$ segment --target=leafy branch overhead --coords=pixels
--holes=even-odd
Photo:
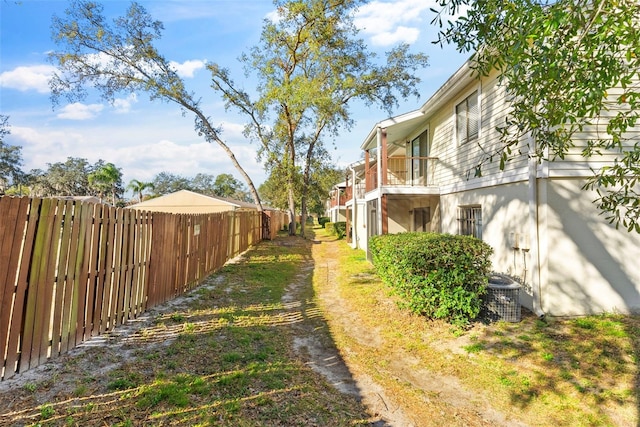
[[[634,0],[596,0],[592,1],[572,0],[545,1],[535,0],[518,0],[506,2],[459,0],[440,0],[435,21],[441,28],[439,43],[454,43],[462,52],[473,52],[472,63],[478,75],[487,75],[494,70],[500,71],[500,81],[510,95],[512,108],[505,122],[498,126],[502,142],[500,151],[490,155],[501,159],[501,165],[516,153],[518,144],[530,137],[529,154],[539,160],[559,160],[575,155],[582,156],[585,160],[614,159],[609,166],[595,168],[585,187],[597,190],[598,198],[595,202],[610,222],[640,232],[640,191],[637,181],[640,171],[639,131],[635,130],[640,113],[640,3]],[[446,23],[442,20],[445,14],[457,15],[463,12],[465,17]]]
[[[161,22],[153,20],[143,7],[136,3],[131,4],[125,15],[108,22],[103,13],[103,6],[96,2],[85,0],[74,0],[69,6],[64,17],[54,17],[52,27],[54,40],[61,49],[50,54],[50,59],[59,69],[50,82],[54,106],[63,97],[72,102],[85,99],[88,95],[87,87],[96,90],[103,99],[113,102],[118,93],[146,92],[151,99],[175,103],[195,116],[195,130],[209,142],[215,142],[225,151],[235,167],[245,180],[257,205],[261,206],[259,196],[251,179],[239,163],[230,147],[220,137],[220,130],[210,124],[210,118],[202,111],[199,98],[185,87],[184,82],[170,62],[157,51],[154,44],[161,36],[164,27]]]

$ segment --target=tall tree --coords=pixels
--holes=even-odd
[[[87,160],[83,158],[68,157],[65,162],[47,163],[48,169],[39,176],[39,182],[42,187],[43,196],[85,196],[91,194],[88,177],[93,169]]]
[[[0,195],[3,195],[10,185],[20,185],[24,179],[24,174],[20,168],[22,164],[22,158],[21,151],[22,147],[18,146],[13,146],[5,143],[5,137],[10,134],[8,121],[9,117],[4,115],[0,115]]]
[[[156,197],[182,190],[192,190],[191,182],[188,178],[178,175],[163,171],[157,174],[154,178],[152,182],[153,196]]]
[[[139,203],[143,201],[143,191],[147,189],[153,189],[153,183],[149,182],[144,182],[136,179],[132,179],[127,186],[127,189],[131,190],[138,195],[138,201]]]
[[[185,111],[192,113],[195,118],[195,130],[209,142],[215,142],[226,152],[230,160],[246,182],[257,205],[261,210],[260,200],[252,180],[236,159],[232,150],[220,137],[220,130],[212,125],[208,116],[203,112],[199,101],[192,92],[188,91],[184,83],[168,60],[159,53],[154,44],[161,36],[163,26],[161,22],[153,20],[144,8],[133,2],[125,15],[110,22],[105,18],[102,4],[87,0],[74,0],[63,17],[54,17],[52,25],[54,40],[61,50],[51,53],[50,58],[58,68],[50,83],[54,105],[63,97],[71,101],[86,99],[88,87],[95,88],[103,98],[112,101],[118,93],[146,92],[153,101],[157,99],[177,104]]]
[[[510,95],[512,108],[504,125],[500,126],[502,145],[501,151],[489,155],[500,159],[503,166],[520,140],[529,136],[534,143],[528,151],[539,160],[563,159],[567,154],[576,151],[588,160],[604,153],[615,154],[615,163],[595,169],[585,188],[597,190],[596,204],[610,222],[640,232],[640,147],[637,127],[634,136],[632,131],[640,117],[640,5],[637,0],[522,0],[502,1],[440,0],[437,20],[442,28],[439,43],[455,43],[460,51],[473,52],[472,65],[479,75],[485,75],[495,69],[501,73],[500,81]],[[574,136],[592,125],[600,128],[585,146],[576,147]],[[443,24],[443,15],[458,15],[464,7],[465,12],[459,19]]]
[[[112,205],[116,206],[117,199],[122,193],[122,172],[112,163],[107,163],[98,167],[92,172],[88,174],[88,179],[90,187],[98,193],[101,200],[106,192],[111,193],[112,201]]]
[[[210,65],[214,89],[222,93],[228,108],[235,108],[247,117],[245,135],[261,144],[260,154],[271,168],[284,176],[290,214],[296,215],[296,178],[299,165],[302,179],[300,209],[303,216],[302,227],[304,227],[313,159],[323,150],[323,138],[335,136],[342,128],[350,128],[353,124],[348,107],[355,99],[371,104],[378,104],[390,112],[397,104],[396,92],[404,98],[418,94],[414,85],[420,81],[412,72],[427,65],[427,57],[421,54],[411,54],[407,45],[398,46],[389,52],[383,66],[359,37],[353,21],[353,12],[364,1],[360,0],[275,0],[278,18],[264,21],[260,43],[240,58],[249,72],[254,72],[258,81],[255,99],[234,83],[228,71],[216,64]],[[295,226],[289,232],[295,234]]]
[[[233,175],[224,173],[218,175],[215,180],[214,186],[215,190],[215,194],[223,197],[241,199],[243,198],[243,194],[245,191],[244,187],[241,182],[236,179]]]
[[[216,179],[215,175],[209,174],[199,173],[190,180],[190,186],[192,190],[202,194],[212,196],[216,194],[216,187],[215,183]]]

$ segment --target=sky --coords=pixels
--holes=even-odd
[[[227,156],[217,144],[209,144],[195,132],[192,115],[184,115],[177,105],[150,100],[145,93],[123,94],[111,104],[95,96],[78,103],[61,103],[54,108],[51,102],[48,82],[55,69],[48,59],[48,53],[59,49],[50,37],[52,16],[63,17],[70,2],[63,0],[0,0],[0,114],[9,116],[10,134],[5,139],[5,144],[22,146],[23,170],[46,169],[48,164],[65,161],[68,157],[85,158],[92,164],[101,159],[113,163],[122,170],[125,185],[133,179],[150,182],[161,171],[192,178],[198,173],[216,175],[228,173],[243,181]],[[264,168],[256,159],[257,143],[248,141],[242,134],[245,119],[232,111],[226,111],[219,95],[210,88],[210,77],[205,65],[212,62],[229,69],[235,82],[249,91],[256,88],[251,76],[246,77],[238,57],[260,42],[261,23],[275,12],[272,0],[144,0],[138,2],[156,19],[164,24],[163,36],[156,46],[162,55],[172,62],[190,89],[201,97],[202,108],[214,125],[222,127],[222,136],[257,187],[267,178]],[[401,100],[394,116],[419,108],[463,63],[467,56],[459,53],[451,46],[441,47],[432,43],[437,37],[438,28],[431,24],[436,6],[434,0],[376,0],[363,5],[355,15],[355,22],[368,49],[381,57],[399,42],[410,43],[412,52],[423,52],[429,56],[430,65],[417,73],[423,81],[418,88],[422,97]],[[327,141],[336,167],[343,167],[361,158],[360,146],[375,124],[389,116],[384,110],[355,103],[350,109],[356,125]],[[103,0],[106,16],[113,18],[124,14],[131,2],[119,0]]]

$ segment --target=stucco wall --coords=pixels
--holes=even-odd
[[[530,277],[531,256],[529,251],[513,248],[515,235],[519,237],[519,248],[523,248],[527,241],[531,242],[529,231],[528,189],[527,183],[518,183],[449,194],[441,197],[442,233],[458,234],[458,207],[468,205],[479,205],[482,209],[482,240],[489,244],[494,250],[492,261],[493,270],[527,281]]]
[[[582,190],[583,181],[579,179],[538,180],[538,221],[539,248],[534,247],[536,240],[531,234],[531,222],[528,198],[528,182],[504,185],[445,195],[441,197],[442,232],[454,234],[458,233],[457,206],[476,204],[482,206],[483,228],[483,240],[495,249],[492,259],[493,269],[519,279],[524,284],[520,294],[522,306],[533,309],[532,280],[539,278],[542,311],[551,316],[568,316],[607,312],[640,312],[640,270],[636,267],[640,256],[640,235],[613,227],[600,215],[592,201],[596,197],[594,193]],[[513,249],[514,237],[517,232],[519,249]]]
[[[541,237],[542,250],[549,254],[542,271],[542,308],[553,315],[577,315],[587,313],[612,312],[640,312],[640,270],[637,265],[640,258],[640,235],[610,226],[592,202],[596,197],[595,193],[582,190],[583,181],[578,179],[555,179],[542,182],[540,186],[541,202],[546,202],[540,216],[546,231]]]

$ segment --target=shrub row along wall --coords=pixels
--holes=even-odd
[[[82,342],[135,318],[148,309],[180,295],[196,286],[211,273],[261,239],[263,231],[261,212],[249,211],[194,215],[181,215],[146,212],[64,200],[0,197],[0,353],[1,359],[0,379],[4,380],[66,352]]]

